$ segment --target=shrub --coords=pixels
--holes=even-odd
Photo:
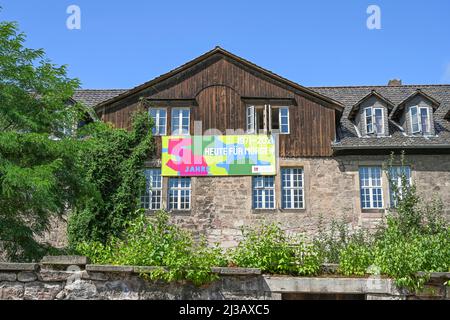
[[[230,262],[240,267],[258,268],[265,272],[277,274],[314,275],[319,272],[321,262],[319,256],[312,246],[305,243],[298,238],[286,235],[279,225],[273,224],[265,224],[258,228],[248,229],[243,229],[243,233],[244,239],[240,243],[236,249],[231,250],[230,255]]]
[[[314,245],[324,262],[331,263],[339,263],[340,261],[341,252],[346,249],[349,244],[351,243],[362,247],[371,245],[373,241],[373,237],[367,230],[361,229],[355,231],[351,231],[344,216],[341,220],[332,220],[330,229],[326,230],[323,226],[321,217],[320,216],[319,229],[318,235],[313,240]]]
[[[198,242],[194,241],[190,233],[174,225],[169,223],[169,215],[161,210],[154,217],[149,219],[145,215],[141,214],[135,219],[128,223],[123,238],[113,237],[105,244],[98,242],[82,243],[77,246],[78,253],[88,256],[95,263],[102,264],[148,266],[162,267],[144,276],[150,279],[159,279],[167,281],[188,280],[198,285],[216,280],[217,276],[210,271],[212,266],[224,266],[226,262],[221,249],[217,247],[209,247],[204,239]]]
[[[373,261],[373,256],[372,247],[369,245],[362,245],[356,242],[350,242],[345,248],[341,249],[340,253],[339,272],[345,275],[355,275],[362,276],[366,274],[368,268],[372,265]]]

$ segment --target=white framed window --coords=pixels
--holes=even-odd
[[[169,210],[190,210],[191,206],[191,177],[177,177],[175,178],[169,178],[168,193],[168,198]]]
[[[246,113],[246,125],[247,133],[251,134],[258,133],[260,134],[269,132],[273,132],[283,134],[289,134],[290,132],[289,107],[282,107],[267,105],[263,106],[247,106]]]
[[[379,209],[383,208],[382,176],[382,167],[360,167],[359,171],[360,179],[360,187],[361,209]]]
[[[405,189],[409,188],[412,184],[411,169],[409,166],[394,166],[389,168],[389,172],[390,202],[390,206],[393,208],[397,207],[398,200],[402,199]]]
[[[280,124],[280,128],[279,129],[281,134],[289,134],[290,132],[290,125],[289,112],[289,108],[287,107],[281,107],[279,110],[279,115],[280,121],[279,119]]]
[[[379,108],[370,107],[366,108],[364,114],[365,114],[366,132],[368,134],[384,134],[384,112],[383,108]]]
[[[162,196],[162,182],[161,169],[145,169],[144,173],[146,181],[146,187],[141,197],[141,206],[143,209],[154,210],[158,210],[162,208],[161,202]]]
[[[255,107],[253,106],[247,106],[246,113],[247,133],[250,134],[254,134],[255,132]]]
[[[254,176],[253,179],[253,209],[275,209],[275,180],[274,176]]]
[[[418,133],[426,134],[430,133],[431,121],[430,117],[429,108],[427,107],[422,107],[414,106],[410,108],[411,131],[413,134]]]
[[[188,108],[174,108],[172,109],[171,118],[171,123],[172,135],[189,135],[190,133],[190,109]]]
[[[282,209],[304,209],[304,177],[302,168],[281,168],[282,180]]]
[[[149,112],[154,124],[153,131],[153,135],[158,136],[162,136],[167,134],[167,110],[164,108],[150,108]]]

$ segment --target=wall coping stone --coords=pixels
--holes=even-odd
[[[392,279],[378,278],[346,278],[342,277],[336,278],[329,277],[323,278],[306,277],[276,276],[270,276],[266,275],[264,278],[269,291],[279,293],[331,293],[354,294],[364,294],[373,293],[395,295],[400,295],[401,293],[395,285]]]
[[[74,265],[83,266],[89,263],[89,261],[88,257],[84,256],[46,256],[41,260],[41,264],[46,265],[54,265],[67,266]]]
[[[129,273],[133,273],[134,271],[134,266],[127,266],[107,265],[97,265],[87,264],[86,267],[86,271],[95,272],[110,272]]]
[[[39,267],[39,265],[35,263],[0,263],[0,271],[37,271]]]
[[[417,275],[420,276],[428,276],[429,274],[430,279],[450,279],[450,272],[434,272],[430,273],[424,272],[418,272]]]
[[[213,267],[211,272],[221,275],[260,275],[262,274],[261,269],[251,268],[238,268],[218,267]]]

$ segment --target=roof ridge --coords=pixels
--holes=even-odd
[[[349,85],[345,86],[307,86],[307,88],[316,89],[332,89],[337,88],[335,89],[352,88],[398,88],[407,87],[405,88],[412,87],[449,87],[450,85],[450,84],[409,84],[407,85],[392,86],[386,85],[357,85],[353,86]]]
[[[125,89],[121,88],[117,89],[87,89],[81,88],[83,89],[77,89],[74,91],[119,91],[128,90],[130,89]]]

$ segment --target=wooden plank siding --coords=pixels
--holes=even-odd
[[[288,99],[295,101],[295,105],[289,106],[290,112],[290,135],[280,135],[280,156],[289,158],[296,157],[326,157],[332,155],[331,144],[335,137],[336,128],[335,124],[336,111],[305,95],[292,89],[288,86],[261,74],[226,57],[214,56],[140,93],[139,97],[129,97],[110,106],[99,113],[104,121],[111,122],[116,126],[122,128],[130,128],[131,114],[143,104],[137,101],[140,96],[151,101],[167,101],[166,105],[170,105],[170,100],[195,101],[197,105],[191,106],[191,134],[194,134],[194,121],[202,121],[203,131],[208,129],[215,128],[225,134],[226,129],[246,129],[246,105],[244,100],[249,98]],[[167,107],[168,117],[167,127],[169,136],[171,132],[170,124],[171,106]],[[159,149],[156,157],[160,155]]]

